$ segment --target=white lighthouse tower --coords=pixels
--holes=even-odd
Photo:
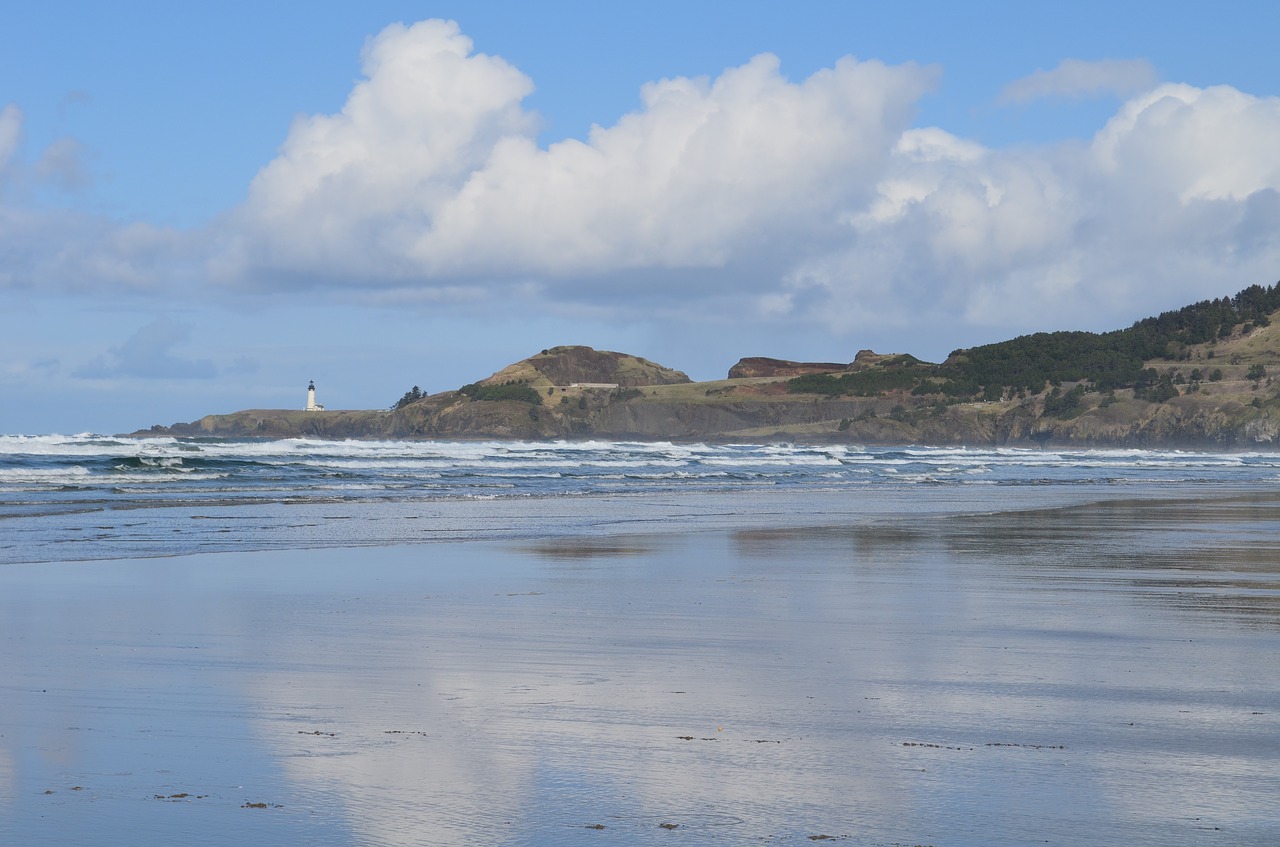
[[[316,392],[313,379],[309,384],[307,392],[307,403],[304,411],[312,412],[313,411],[324,411],[324,406],[316,403]]]

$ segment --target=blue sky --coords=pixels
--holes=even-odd
[[[300,406],[311,378],[329,408],[384,408],[415,383],[430,391],[456,387],[552,344],[581,343],[639,354],[703,378],[718,378],[742,355],[848,361],[863,347],[940,359],[952,349],[1043,329],[1114,329],[1150,313],[1280,279],[1280,67],[1271,57],[1280,14],[1265,4],[867,4],[509,3],[219,4],[206,10],[164,3],[44,3],[0,10],[0,431],[119,431],[243,408]]]

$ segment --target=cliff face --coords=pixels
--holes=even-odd
[[[164,434],[184,436],[209,436],[239,438],[270,438],[311,437],[324,439],[375,438],[390,435],[389,429],[391,413],[383,411],[332,411],[310,412],[291,410],[247,410],[228,414],[210,415],[190,423],[176,423],[168,427],[156,426],[135,435]]]
[[[1280,444],[1280,405],[1275,402],[1257,407],[1229,400],[1220,404],[1183,396],[1162,404],[1128,399],[1109,407],[1096,406],[1066,420],[1044,415],[1035,400],[1020,404],[961,404],[944,409],[920,408],[898,416],[889,427],[883,419],[853,420],[842,435],[854,442],[941,445],[1090,448],[1269,449]]]
[[[1096,410],[1069,421],[1038,420],[1031,425],[1030,437],[1049,443],[1089,447],[1120,446],[1150,448],[1223,449],[1255,449],[1272,447],[1280,431],[1280,409],[1273,405],[1256,407],[1229,400],[1220,405],[1199,402],[1184,396],[1160,404],[1128,401],[1130,407],[1109,415],[1103,410]]]
[[[1096,405],[1067,420],[1043,415],[1037,397],[1021,402],[904,406],[898,398],[827,398],[783,395],[765,396],[728,394],[701,398],[675,396],[658,388],[637,397],[605,390],[556,393],[540,406],[515,400],[475,401],[450,391],[393,412],[311,412],[251,410],[135,433],[235,437],[510,439],[592,438],[750,441],[771,440],[841,443],[1095,448],[1106,447],[1233,449],[1268,449],[1280,445],[1280,400],[1255,405],[1184,396],[1159,404],[1128,398],[1107,406]]]

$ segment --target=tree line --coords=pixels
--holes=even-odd
[[[1280,283],[1270,286],[1253,285],[1232,297],[1207,300],[1135,322],[1130,328],[1103,333],[1075,331],[1041,332],[991,344],[953,351],[942,365],[932,365],[907,357],[898,357],[879,368],[836,376],[823,374],[801,376],[787,382],[792,393],[873,396],[892,390],[909,389],[918,394],[939,394],[956,398],[982,397],[995,400],[1009,393],[1025,392],[1035,394],[1064,382],[1087,382],[1100,391],[1139,387],[1147,390],[1144,362],[1160,359],[1174,361],[1190,358],[1189,346],[1228,337],[1240,327],[1244,333],[1269,324],[1269,314],[1280,308]]]

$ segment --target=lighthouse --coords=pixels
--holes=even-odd
[[[313,379],[309,384],[307,391],[307,403],[304,410],[309,412],[316,411],[324,411],[324,406],[316,403],[315,395],[316,391]]]

